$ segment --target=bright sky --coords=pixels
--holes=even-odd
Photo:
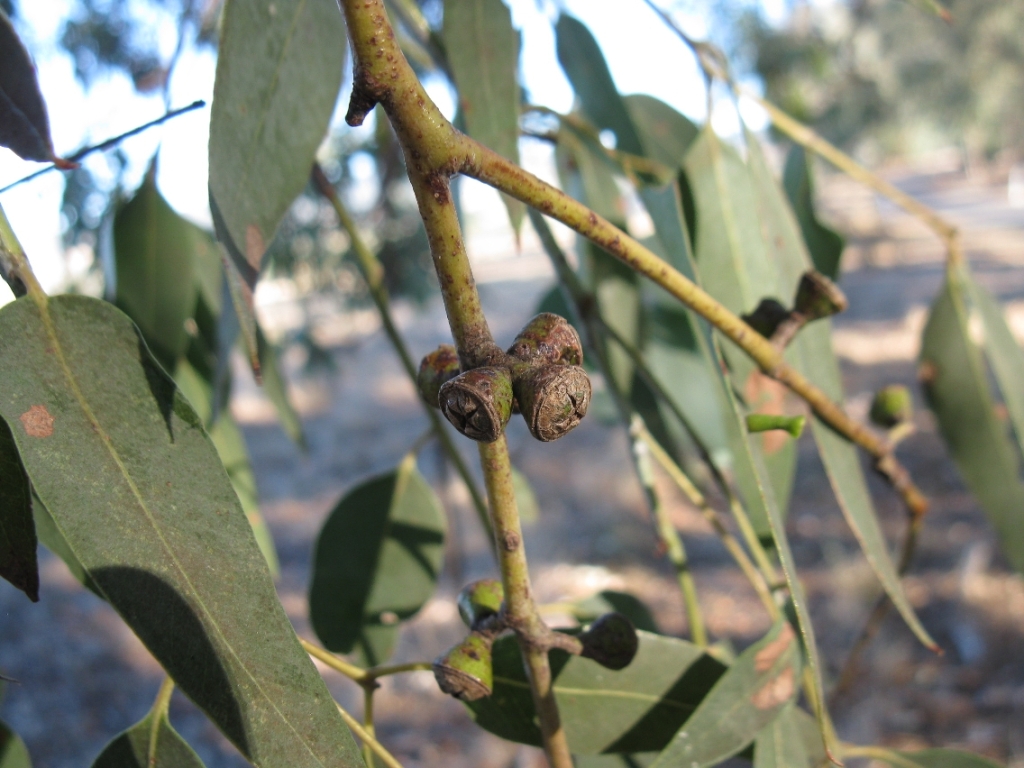
[[[20,3],[19,31],[36,60],[42,91],[47,101],[56,151],[67,155],[86,143],[95,143],[162,115],[165,109],[159,95],[143,97],[135,93],[129,80],[121,75],[103,77],[86,93],[75,78],[72,60],[57,46],[62,26],[72,7],[72,0],[36,0]],[[563,0],[564,9],[586,24],[601,44],[618,88],[624,93],[644,92],[654,95],[697,120],[705,117],[703,82],[691,55],[641,0]],[[207,148],[209,108],[188,114],[121,144],[129,159],[128,184],[137,185],[158,146],[160,150],[158,183],[164,196],[182,215],[209,227],[207,199]],[[64,181],[56,171],[1,195],[0,201],[46,289],[59,290],[70,276],[60,245],[60,204]],[[538,9],[537,0],[506,0],[512,9],[514,23],[522,32],[522,80],[533,101],[563,112],[572,108],[572,93],[556,59],[552,25],[554,19]],[[185,50],[171,81],[171,107],[183,106],[197,99],[212,99],[215,58],[209,51]],[[6,149],[0,149],[0,187],[37,169],[39,164],[24,162]],[[154,31],[165,61],[175,46],[175,28],[168,19]],[[738,127],[734,112],[726,105],[713,116],[716,128],[728,134]],[[690,35],[701,39],[707,32],[701,19],[693,15],[676,17]],[[450,115],[454,104],[446,87],[436,83],[429,89],[441,108]],[[763,5],[771,16],[782,14],[786,0],[764,0]],[[86,164],[97,175],[108,173],[104,159],[95,155]],[[82,272],[89,266],[89,259],[71,259],[70,272]],[[758,129],[765,125],[762,115],[743,113],[751,127]],[[6,285],[0,285],[0,304],[11,298]],[[339,124],[344,111],[344,93],[334,120]]]

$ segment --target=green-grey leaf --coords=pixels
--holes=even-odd
[[[816,214],[814,198],[814,184],[810,160],[805,149],[799,145],[794,145],[787,157],[783,174],[783,185],[790,204],[798,222],[804,240],[815,268],[833,280],[838,280],[840,269],[840,259],[845,247],[845,241],[843,237],[819,221]]]
[[[266,251],[285,212],[307,182],[316,151],[327,130],[340,88],[346,49],[346,30],[335,0],[276,0],[272,3],[228,0],[223,13],[210,127],[209,158],[210,194],[216,208],[217,233],[250,288],[254,286]]]
[[[799,691],[801,663],[800,642],[785,619],[779,621],[765,637],[742,653],[729,668],[653,764],[652,768],[684,765],[694,768],[714,765],[738,753],[752,741],[763,728],[774,720]]]
[[[22,43],[6,13],[0,10],[0,146],[8,147],[22,158],[41,162],[53,160],[53,149],[46,106],[39,88],[35,67],[29,54]]]
[[[102,595],[85,568],[74,553],[50,514],[45,505],[39,498],[37,494],[33,492],[32,501],[32,507],[35,526],[39,541],[43,545],[64,562],[76,580],[102,599]]]
[[[523,473],[512,466],[512,482],[517,506],[521,520],[525,523],[536,522],[539,518],[539,506],[536,496],[528,479]]]
[[[203,764],[199,757],[171,725],[166,715],[156,715],[152,712],[141,721],[113,739],[92,763],[92,768],[203,768]],[[154,724],[154,717],[158,718]]]
[[[555,693],[571,751],[575,754],[590,755],[606,752],[639,752],[660,750],[696,708],[724,671],[724,666],[689,642],[640,631],[638,653],[629,666],[620,671],[609,670],[588,659],[569,655],[557,650],[550,653]],[[478,725],[505,739],[538,746],[542,743],[517,641],[508,635],[496,641],[493,651],[494,689],[493,695],[467,704]]]
[[[879,581],[907,624],[924,645],[937,650],[937,645],[921,624],[903,590],[875,512],[855,445],[836,432],[817,416],[812,416],[811,425],[825,469],[845,517]],[[758,199],[758,209],[762,231],[773,246],[770,252],[778,269],[780,292],[788,298],[794,297],[801,277],[811,266],[795,220],[779,186],[772,175],[757,139],[748,133],[748,161]],[[803,328],[791,345],[790,357],[793,364],[836,403],[844,400],[839,366],[831,347],[830,324],[827,320],[819,320]]]
[[[318,673],[304,653],[279,602],[269,572],[227,476],[197,414],[152,357],[132,322],[112,305],[82,296],[62,296],[49,299],[45,318],[31,298],[23,298],[0,309],[0,411],[2,418],[22,425],[13,433],[31,482],[70,549],[104,597],[116,609],[177,683],[256,766],[354,766],[360,763],[354,743]]]
[[[157,190],[154,165],[132,198],[118,210],[114,217],[113,234],[116,270],[116,303],[139,327],[148,345],[166,370],[172,370],[177,360],[184,352],[189,341],[184,322],[193,315],[196,299],[195,276],[195,253],[200,246],[195,227],[177,214]]]
[[[37,559],[37,536],[32,513],[31,487],[8,424],[0,417],[0,576],[22,591],[35,603],[39,598],[39,579]]]
[[[519,163],[518,151],[520,92],[517,77],[520,42],[519,35],[512,25],[511,12],[501,0],[445,0],[442,34],[448,61],[458,90],[459,102],[469,135],[513,162]],[[503,195],[515,231],[519,230],[525,211],[522,203]]]
[[[639,134],[647,157],[674,169],[681,168],[688,149],[699,134],[699,130],[693,122],[668,105],[654,97],[646,94],[631,94],[623,98],[627,110]]]
[[[975,282],[965,268],[963,275],[965,291],[973,308],[981,318],[984,330],[983,347],[1002,396],[1019,446],[1024,455],[1024,367],[1024,352],[1017,343],[996,300],[981,286]]]
[[[271,533],[260,511],[258,491],[244,437],[229,411],[222,410],[207,430],[236,493],[272,575],[276,578],[279,574],[279,562]],[[180,360],[175,373],[175,381],[181,391],[195,410],[204,425],[209,424],[212,418],[212,384],[201,377],[187,360]]]
[[[649,608],[638,598],[631,594],[613,590],[603,590],[595,595],[576,602],[573,606],[573,613],[577,620],[583,623],[588,623],[609,612],[617,612],[626,616],[632,623],[636,629],[656,634],[661,633]]]
[[[316,543],[309,600],[310,616],[314,631],[327,649],[344,654],[358,649],[369,666],[384,662],[394,648],[399,622],[414,615],[433,594],[442,565],[446,522],[441,503],[416,467],[414,456],[408,455],[397,470],[362,483],[344,495],[326,520]]]
[[[268,341],[258,322],[256,328],[257,349],[260,363],[262,389],[274,405],[284,431],[304,452],[307,447],[302,422],[287,393],[287,386],[280,369],[277,351]]]
[[[968,309],[965,302],[965,278],[959,271],[948,271],[946,283],[933,306],[923,337],[921,355],[921,375],[929,405],[937,417],[941,434],[967,486],[976,497],[996,530],[1002,548],[1012,566],[1019,571],[1024,571],[1024,486],[1021,482],[1018,456],[1005,425],[997,417],[980,349],[971,338]]]
[[[803,737],[802,723],[798,716],[808,717],[792,703],[787,705],[777,718],[759,732],[755,740],[753,768],[813,768],[825,758],[819,738],[815,737],[816,752],[810,753]],[[811,728],[814,720],[810,720]]]
[[[27,748],[21,738],[2,721],[0,721],[0,768],[31,768],[31,761]]]
[[[561,14],[556,24],[556,46],[558,59],[581,103],[583,111],[598,128],[611,130],[617,138],[616,146],[618,150],[641,156],[645,155],[643,145],[624,102],[617,90],[600,48],[590,32],[580,21],[566,14]]]

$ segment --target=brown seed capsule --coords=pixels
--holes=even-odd
[[[474,440],[489,443],[498,439],[511,416],[513,399],[511,379],[507,368],[483,367],[464,372],[444,384],[439,391],[439,404],[446,418],[464,435]]]
[[[464,701],[473,701],[491,694],[493,689],[493,677],[491,643],[489,638],[477,633],[471,633],[468,637],[434,662],[433,667],[435,678],[442,691]]]
[[[581,365],[583,360],[582,344],[578,333],[567,320],[553,313],[543,313],[536,316],[519,332],[508,351],[509,355],[524,361],[540,361],[556,364]]]
[[[794,304],[794,311],[799,313],[811,321],[837,314],[845,310],[848,305],[848,301],[844,294],[834,282],[824,275],[811,269],[803,275],[800,282]]]
[[[546,442],[558,439],[576,427],[585,415],[590,402],[592,390],[589,378],[582,367],[573,365],[544,364],[540,365],[521,365],[515,367],[513,388],[520,409],[531,433],[536,439]]]
[[[742,316],[743,320],[762,336],[770,339],[781,324],[790,316],[790,312],[777,300],[768,298],[762,300],[752,313]]]
[[[615,670],[623,669],[631,663],[638,649],[638,638],[632,622],[621,613],[614,612],[603,615],[590,625],[588,629],[579,635],[582,646],[582,656],[593,660],[607,668]]]
[[[454,346],[446,344],[440,346],[422,359],[417,376],[417,383],[420,394],[426,402],[435,408],[439,407],[439,393],[441,388],[445,383],[458,375],[460,371],[460,364],[457,352]]]

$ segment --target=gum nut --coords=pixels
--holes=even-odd
[[[554,364],[581,365],[583,360],[582,344],[578,333],[569,322],[560,316],[552,313],[542,313],[533,318],[517,335],[508,351],[509,355],[525,361],[536,360]]]
[[[434,407],[439,407],[439,393],[442,386],[459,374],[460,366],[458,355],[454,346],[445,344],[440,346],[435,350],[424,357],[420,364],[417,376],[418,389],[422,398],[430,405]]]
[[[889,385],[879,390],[874,396],[869,414],[872,422],[881,427],[889,428],[911,420],[913,415],[912,397],[908,388],[901,385]]]
[[[614,612],[603,615],[590,625],[588,629],[579,636],[583,649],[581,655],[591,659],[605,667],[614,670],[623,669],[631,663],[638,649],[638,640],[635,628],[630,620],[622,614]]]
[[[794,304],[794,310],[802,314],[809,320],[819,319],[843,312],[848,307],[848,301],[845,295],[834,282],[824,275],[811,269],[803,275],[799,284]]]
[[[439,403],[444,415],[460,433],[474,440],[489,443],[498,439],[511,416],[513,395],[510,376],[506,368],[484,367],[464,372],[446,383],[440,388]]]
[[[476,627],[480,622],[499,613],[503,600],[503,588],[500,581],[492,579],[482,579],[465,586],[460,592],[457,599],[457,603],[460,615],[465,624],[472,629]]]
[[[493,676],[491,650],[491,642],[479,634],[473,633],[434,662],[433,667],[435,678],[442,691],[463,701],[472,701],[491,695],[493,687]]]
[[[584,369],[579,366],[572,366],[547,364],[534,367],[524,372],[516,382],[515,391],[521,412],[532,435],[540,441],[547,442],[560,438],[580,424],[588,409],[592,392],[590,380]]]

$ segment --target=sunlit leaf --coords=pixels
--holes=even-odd
[[[396,641],[399,623],[415,614],[433,594],[442,565],[446,522],[439,500],[416,467],[415,458],[410,453],[396,471],[365,481],[345,494],[327,518],[316,542],[309,599],[311,623],[318,637],[327,649],[343,653],[358,651],[369,666],[387,660]]]
[[[324,683],[302,649],[281,606],[265,562],[229,480],[197,414],[152,357],[131,321],[111,304],[79,296],[61,296],[48,300],[45,319],[36,303],[26,297],[0,308],[0,416],[18,427],[12,431],[29,478],[68,547],[106,600],[115,608],[176,682],[251,762],[258,766],[358,766],[355,744],[337,712]]]
[[[210,129],[209,156],[210,194],[217,234],[248,287],[253,288],[261,268],[264,255],[285,212],[307,182],[317,148],[324,137],[339,93],[346,50],[346,31],[339,8],[333,0],[277,0],[271,3],[228,0],[223,11]]]
[[[592,755],[604,752],[634,752],[659,750],[668,742],[720,677],[725,667],[687,641],[639,632],[639,650],[630,665],[620,671],[609,670],[588,659],[572,656],[557,650],[550,653],[555,693],[571,751],[580,755]],[[494,691],[491,696],[467,704],[478,725],[505,739],[535,745],[542,743],[517,641],[507,636],[496,641],[493,652]]]
[[[783,174],[783,185],[790,204],[795,215],[815,269],[834,280],[838,280],[840,268],[840,259],[845,246],[844,238],[818,220],[815,208],[812,168],[806,149],[799,145],[794,145],[787,157]]]
[[[1024,537],[1021,533],[1024,514],[1024,485],[1021,481],[1018,456],[1006,427],[996,415],[995,404],[987,382],[983,356],[971,334],[969,313],[965,296],[966,277],[958,271],[950,270],[942,291],[933,305],[923,336],[920,373],[929,405],[937,417],[940,431],[965,483],[978,500],[997,532],[1000,545],[1012,566],[1019,571],[1024,571]]]
[[[801,656],[800,642],[788,623],[781,619],[765,637],[742,653],[728,669],[654,763],[651,768],[682,765],[703,767],[714,765],[736,754],[749,744],[765,726],[772,722],[797,694],[800,684]]]
[[[112,740],[92,763],[92,768],[202,768],[203,764],[199,757],[170,724],[166,713],[158,714],[150,712],[144,719]]]
[[[520,42],[518,32],[513,28],[510,10],[501,0],[445,0],[442,35],[448,60],[459,94],[459,102],[469,135],[513,162],[519,163],[518,151],[520,92],[517,77]],[[514,229],[519,230],[525,211],[523,203],[503,195]]]
[[[31,761],[27,748],[21,738],[8,727],[4,722],[0,721],[0,768],[31,768]]]
[[[31,488],[9,426],[4,420],[0,418],[0,576],[22,591],[35,603],[39,598],[39,579],[37,559],[37,536],[32,513]]]
[[[172,370],[177,360],[184,352],[188,343],[185,321],[192,316],[196,302],[195,255],[200,245],[196,238],[195,227],[176,213],[161,195],[156,186],[154,164],[133,197],[116,212],[113,225],[113,236],[116,271],[116,303],[139,327],[148,345],[166,370]]]
[[[755,741],[753,768],[813,768],[821,764],[826,758],[813,719],[808,716],[794,704],[789,704],[777,718],[759,732]],[[808,731],[812,735],[810,740],[806,738]]]
[[[55,160],[46,107],[37,80],[35,67],[29,54],[22,43],[7,15],[0,9],[0,145],[9,148],[24,159],[43,162]]]
[[[661,163],[673,169],[679,169],[690,146],[699,134],[699,130],[693,122],[668,105],[652,96],[645,94],[632,94],[624,97],[625,106],[640,136],[645,156]]]
[[[581,22],[569,15],[561,14],[555,26],[557,56],[562,67],[581,103],[583,111],[597,128],[610,130],[616,135],[616,149],[636,155],[644,155],[643,145],[624,102],[617,90],[600,48],[590,32]]]

